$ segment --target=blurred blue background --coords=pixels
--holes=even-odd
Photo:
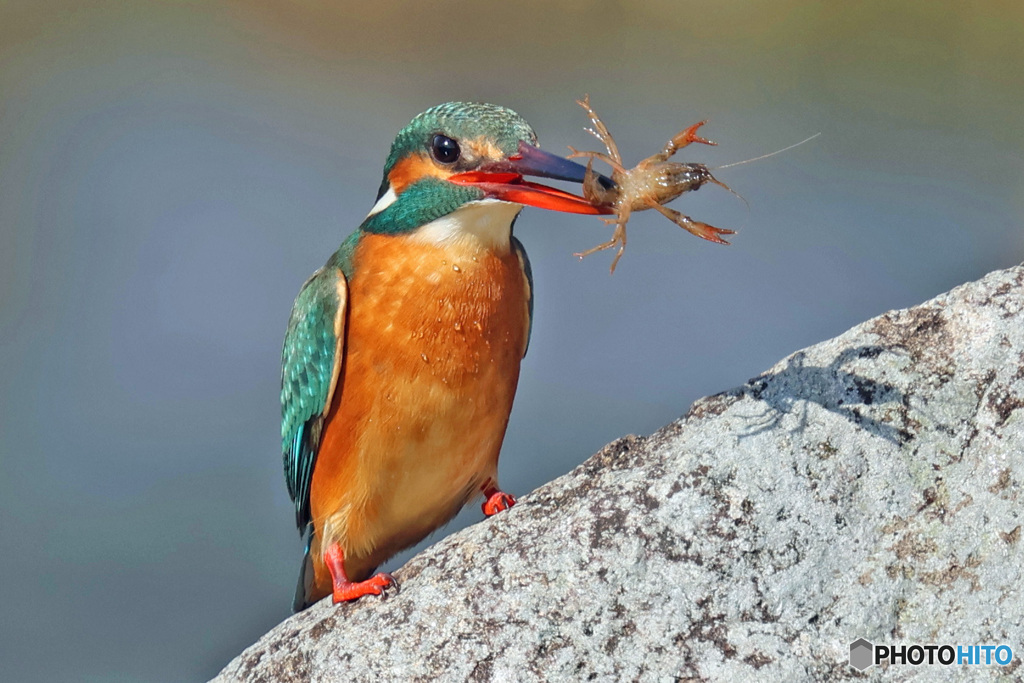
[[[718,148],[688,148],[681,158],[720,165],[778,149],[820,131],[820,139],[777,157],[719,173],[751,206],[712,186],[673,204],[699,220],[740,230],[730,248],[699,241],[652,212],[633,217],[628,250],[612,278],[607,253],[578,262],[571,255],[611,234],[597,219],[527,210],[516,227],[533,260],[537,294],[534,332],[500,465],[504,488],[521,495],[579,464],[603,444],[627,433],[649,433],[683,413],[693,399],[738,385],[790,353],[889,309],[912,305],[963,282],[1024,260],[1024,76],[1024,5],[1018,2],[690,2],[344,3],[321,1],[162,2],[7,0],[0,2],[0,656],[5,680],[181,681],[205,679],[287,614],[301,551],[281,473],[278,394],[279,349],[293,296],[370,209],[391,139],[414,114],[443,100],[484,100],[511,106],[531,121],[547,149],[596,148],[574,99],[588,92],[631,164],[657,150],[671,134],[703,117]],[[431,540],[482,517],[476,505]]]

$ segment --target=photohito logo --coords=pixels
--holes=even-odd
[[[873,665],[887,661],[890,665],[909,664],[914,666],[925,665],[988,665],[1007,666],[1013,659],[1012,649],[1007,645],[961,645],[937,644],[887,645],[874,645],[862,637],[850,644],[850,665],[861,672]]]

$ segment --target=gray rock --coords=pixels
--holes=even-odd
[[[994,273],[912,309],[884,314],[828,341],[794,354],[740,388],[699,400],[684,417],[647,438],[630,436],[611,444],[567,475],[523,497],[514,509],[448,537],[417,556],[397,573],[403,592],[393,599],[334,606],[325,601],[283,622],[225,667],[217,681],[538,680],[642,680],[791,681],[866,678],[873,680],[957,680],[1019,676],[1024,635],[1021,487],[1024,463],[1024,267]],[[1008,644],[1017,651],[1007,667],[882,665],[859,673],[848,665],[850,643],[862,637],[876,644]]]

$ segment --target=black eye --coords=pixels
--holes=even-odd
[[[459,159],[460,153],[460,149],[458,143],[453,139],[441,134],[438,134],[433,137],[431,148],[433,157],[440,163],[449,164],[453,163]]]

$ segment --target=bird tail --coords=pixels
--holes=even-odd
[[[316,600],[311,597],[314,586],[314,573],[311,555],[311,548],[314,532],[313,525],[310,521],[307,525],[305,532],[305,547],[292,606],[293,613],[297,613],[311,606]]]

